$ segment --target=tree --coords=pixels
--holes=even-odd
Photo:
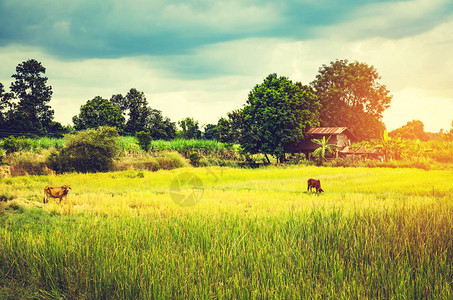
[[[13,104],[9,103],[11,109],[7,118],[6,127],[13,128],[17,131],[35,132],[38,134],[43,134],[47,132],[52,123],[54,112],[47,103],[51,100],[52,92],[51,86],[47,86],[47,82],[48,78],[43,76],[47,70],[38,61],[31,59],[20,64],[16,68],[16,74],[11,75],[15,79],[10,88],[15,98],[19,99],[18,104]],[[6,99],[10,101],[13,97],[9,94]],[[3,96],[3,105],[5,105],[5,96]]]
[[[144,121],[144,127],[143,125],[144,130],[150,133],[151,137],[155,140],[160,140],[158,139],[166,140],[170,140],[176,138],[176,124],[167,117],[164,118],[160,110],[154,109],[147,107],[148,112],[146,113],[146,117]]]
[[[429,139],[429,135],[424,131],[424,123],[419,120],[412,120],[414,121],[407,122],[407,124],[388,133],[389,136],[393,138],[398,137],[405,139],[414,140],[418,139],[423,141],[427,141]]]
[[[88,100],[86,104],[81,106],[79,115],[73,117],[74,128],[77,130],[80,130],[92,128],[97,128],[101,126],[108,126],[115,127],[119,130],[122,130],[124,127],[124,117],[123,117],[120,109],[107,100],[99,96],[98,96],[90,100]]]
[[[232,111],[227,114],[227,118],[220,118],[217,125],[217,130],[219,138],[219,141],[227,143],[240,143],[240,137],[242,132],[243,126],[242,109],[238,109]]]
[[[326,153],[334,153],[333,147],[337,147],[336,146],[335,144],[328,144],[329,139],[330,141],[331,136],[326,140],[324,135],[322,139],[312,139],[311,141],[316,144],[317,144],[321,146],[319,147],[313,151],[313,155],[318,158],[318,164],[320,167],[325,159]]]
[[[207,124],[206,126],[205,124],[203,138],[209,140],[219,140],[219,136],[218,132],[217,125],[211,124]]]
[[[374,138],[379,137],[380,132],[384,129],[382,121],[382,112],[389,107],[392,97],[384,84],[378,83],[381,78],[375,68],[364,63],[355,62],[350,64],[347,60],[337,60],[328,66],[324,65],[319,69],[319,73],[311,84],[315,91],[322,105],[320,112],[320,125],[326,127],[347,126],[359,140]]]
[[[5,93],[4,87],[2,83],[0,83],[0,127],[2,128],[6,128],[7,126],[6,121],[7,123],[8,116],[8,112],[12,110],[13,104],[10,99],[13,99],[13,94],[9,93]]]
[[[150,110],[147,106],[148,104],[145,96],[143,92],[141,92],[134,88],[131,88],[124,98],[121,94],[111,96],[110,102],[121,109],[124,117],[126,118],[125,131],[129,133],[134,134],[141,131],[146,131],[145,128],[146,120],[150,111]]]
[[[167,140],[175,138],[176,134],[176,124],[167,117],[164,118],[161,111],[150,107],[143,92],[141,92],[134,88],[131,88],[125,97],[120,94],[111,96],[110,102],[117,107],[120,108],[126,120],[125,131],[130,134],[135,134],[142,131],[149,132],[154,140],[163,139]]]
[[[285,154],[294,150],[295,145],[304,139],[309,128],[318,125],[318,111],[320,106],[317,97],[311,88],[298,82],[294,83],[286,77],[278,77],[277,74],[269,74],[262,83],[255,86],[248,96],[246,104],[243,108],[238,117],[241,117],[240,143],[243,149],[250,154],[259,153],[270,154],[276,156],[282,163],[285,159]]]
[[[183,139],[200,139],[201,137],[201,132],[199,128],[199,122],[194,120],[193,118],[187,117],[187,118],[180,120],[178,123],[182,130],[181,134]]]

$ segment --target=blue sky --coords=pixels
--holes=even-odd
[[[17,64],[34,57],[43,64],[54,92],[50,105],[55,111],[55,119],[69,125],[73,115],[78,114],[81,105],[98,95],[108,99],[114,94],[126,94],[131,87],[144,92],[151,106],[161,110],[175,122],[190,115],[204,124],[214,123],[228,112],[243,105],[250,90],[270,73],[277,73],[308,85],[313,80],[321,66],[337,59],[355,60],[375,66],[393,97],[392,105],[384,114],[384,121],[390,130],[401,126],[414,119],[422,120],[427,131],[450,129],[453,118],[453,37],[453,2],[448,0],[380,1],[295,0],[289,1],[240,0],[235,1],[116,1],[0,0],[0,81],[8,89]]]

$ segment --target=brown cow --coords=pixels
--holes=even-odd
[[[45,195],[43,201],[44,203],[48,202],[49,198],[59,198],[59,203],[61,203],[62,198],[67,197],[68,191],[71,189],[69,185],[64,185],[60,187],[50,186],[45,187],[44,192]]]
[[[321,186],[319,178],[318,180],[310,178],[307,182],[308,183],[307,190],[307,191],[311,191],[313,187],[314,188],[315,188],[317,193],[320,192],[318,193],[324,192]]]

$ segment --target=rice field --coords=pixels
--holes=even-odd
[[[0,195],[11,200],[0,203],[0,297],[59,299],[63,298],[78,299],[260,298],[335,299],[399,298],[406,299],[452,299],[453,293],[453,172],[445,170],[303,167],[293,166],[252,169],[214,168],[186,168],[153,172],[145,171],[128,171],[107,173],[17,177],[0,180]],[[72,188],[67,199],[60,204],[54,198],[45,206],[42,202],[44,186],[70,184]],[[312,178],[320,179],[324,194],[307,193],[306,180]]]

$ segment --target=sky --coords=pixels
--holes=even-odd
[[[284,1],[248,0],[217,1],[209,0],[82,0],[72,1],[50,0],[0,0],[0,81],[8,92],[16,66],[29,59],[36,59],[44,66],[53,94],[50,104],[55,113],[55,120],[65,125],[72,124],[72,117],[80,112],[80,106],[97,96],[108,99],[115,94],[126,94],[132,88],[143,91],[150,106],[161,111],[174,122],[191,116],[201,124],[215,123],[229,112],[244,105],[249,92],[270,73],[288,77],[293,81],[308,84],[314,80],[320,67],[338,59],[361,62],[375,67],[393,98],[389,109],[384,112],[383,120],[388,130],[393,130],[413,120],[422,120],[426,131],[450,130],[453,119],[453,0],[376,1],[372,0],[290,0]]]

